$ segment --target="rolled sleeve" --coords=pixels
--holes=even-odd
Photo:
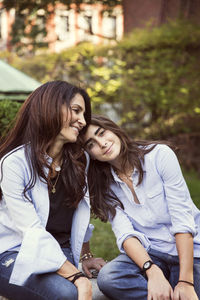
[[[94,229],[94,225],[93,224],[89,224],[89,225],[86,232],[84,239],[84,243],[88,242],[92,236],[93,231]]]
[[[175,235],[177,233],[185,233],[190,232],[194,237],[197,233],[197,230],[195,224],[192,208],[192,201],[185,181],[177,158],[174,152],[167,146],[162,145],[159,149],[157,156],[157,167],[164,184],[164,189],[172,224],[171,229],[170,227],[171,234]]]
[[[116,208],[116,214],[112,221],[111,219],[110,221],[112,226],[112,229],[116,237],[117,241],[117,245],[121,253],[125,253],[124,249],[123,248],[123,243],[126,239],[131,237],[135,237],[139,240],[146,250],[148,250],[150,246],[150,242],[146,236],[142,233],[138,232],[139,231],[134,230],[133,225],[130,220],[126,213],[121,209],[120,208]]]

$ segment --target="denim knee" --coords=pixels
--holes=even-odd
[[[129,257],[124,256],[126,255],[121,255],[115,259],[104,266],[100,271],[97,279],[97,283],[101,291],[107,296],[112,299],[119,300],[123,299],[124,300],[147,300],[147,281],[141,273],[139,267],[132,262]]]
[[[113,282],[113,278],[112,273],[109,267],[109,263],[108,263],[100,270],[97,279],[97,284],[99,288],[103,293],[107,294],[107,291],[109,291]]]
[[[56,300],[77,300],[78,298],[78,294],[77,289],[74,284],[71,283],[71,282],[55,273],[47,273],[49,274],[32,275],[28,280],[25,285],[25,288],[29,290],[31,295],[32,294],[36,294],[40,295],[41,299]]]
[[[199,299],[200,299],[200,258],[194,258],[194,268],[193,266],[194,272],[194,280],[195,290]]]

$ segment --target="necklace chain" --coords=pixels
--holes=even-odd
[[[56,185],[58,181],[60,173],[60,172],[59,170],[55,181],[54,183],[54,185],[50,179],[51,186],[52,184],[51,191],[54,195],[56,192]]]
[[[125,178],[126,179],[130,181],[132,181],[132,172],[130,175],[122,174],[121,176],[117,170],[114,170],[119,179],[123,181],[124,176]]]

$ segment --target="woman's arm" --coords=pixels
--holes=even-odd
[[[157,265],[153,264],[146,272],[146,275],[148,279],[148,300],[167,299],[172,299],[173,295],[173,292],[171,287],[169,283],[166,279],[162,271]],[[134,237],[133,237],[126,239],[123,244],[124,249],[127,254],[139,267],[142,270],[145,262],[151,260],[151,259],[147,252],[142,245],[138,239]]]
[[[198,298],[196,294],[193,286],[189,284],[194,282],[193,275],[193,238],[191,234],[189,233],[177,233],[175,236],[177,249],[179,257],[180,270],[179,275],[179,280],[181,281],[181,280],[189,282],[189,283],[184,282],[178,282],[175,288],[174,293],[174,300],[198,300]]]
[[[78,290],[78,300],[92,300],[92,286],[90,281],[85,277],[79,277],[74,283]],[[73,264],[66,260],[65,262],[57,272],[59,275],[65,277],[65,278],[70,277],[72,277],[68,279],[71,281],[74,277],[72,275],[80,272]]]
[[[157,156],[157,166],[163,181],[170,217],[171,217],[172,225],[171,233],[175,236],[177,249],[179,257],[180,268],[179,279],[193,283],[193,238],[197,233],[194,219],[192,211],[192,201],[187,186],[183,177],[179,163],[177,158],[173,151],[164,145]],[[196,300],[198,299],[192,285],[183,282],[179,282],[174,291],[174,300]]]

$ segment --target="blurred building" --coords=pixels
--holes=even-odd
[[[182,18],[200,24],[200,0],[139,0],[123,0],[122,3],[123,7],[124,21],[124,32],[126,33],[130,32],[134,28],[144,28],[147,24],[153,26],[159,26],[169,21],[169,20],[173,20],[178,18]]]
[[[97,44],[104,44],[121,39],[123,35],[123,15],[121,6],[117,6],[110,12],[106,11],[104,6],[100,4],[92,4],[94,5],[84,4],[80,4],[80,11],[77,10],[76,6],[72,4],[68,10],[63,4],[57,4],[56,7],[51,14],[47,24],[42,24],[42,17],[45,12],[41,8],[38,12],[38,16],[36,21],[41,23],[41,27],[46,25],[47,34],[45,38],[49,48],[53,52],[58,52],[69,47],[71,47],[83,41],[88,41]],[[15,18],[15,8],[7,12],[5,8],[0,11],[0,50],[11,49],[11,28]],[[44,39],[42,35],[40,39]]]
[[[37,38],[38,42],[42,41],[47,43],[49,48],[52,52],[58,52],[66,48],[74,46],[83,41],[89,41],[95,44],[106,44],[111,42],[118,41],[123,37],[124,33],[128,33],[135,28],[142,28],[149,24],[152,26],[158,26],[172,19],[181,18],[190,20],[200,24],[200,0],[122,0],[122,5],[116,6],[110,13],[100,2],[92,5],[86,4],[80,4],[80,12],[77,8],[75,4],[72,4],[69,10],[65,5],[57,3],[55,10],[54,7],[46,25],[43,22],[45,11],[41,9],[37,11],[37,16],[35,22],[41,29],[45,27],[48,35],[44,38],[41,33]],[[8,11],[1,9],[1,0],[0,1],[0,50],[6,49],[11,50],[11,28],[15,18],[15,8]],[[23,42],[28,46],[28,41],[24,37]]]

